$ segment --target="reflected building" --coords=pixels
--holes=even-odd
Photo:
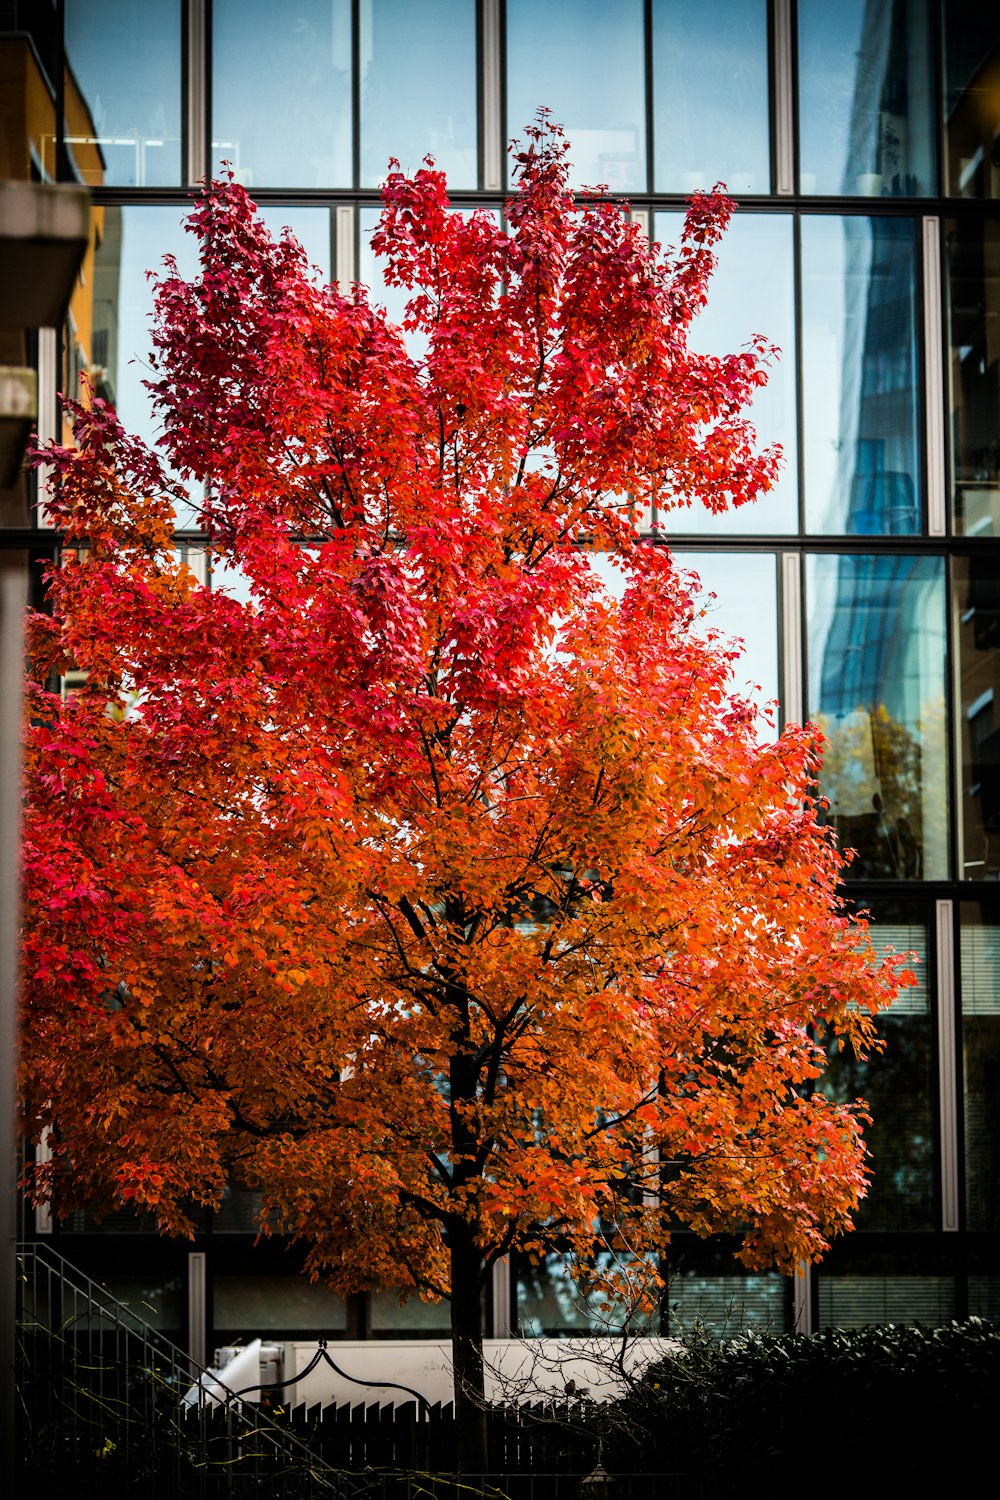
[[[59,431],[55,392],[85,370],[132,430],[150,439],[155,426],[142,382],[150,348],[148,271],[170,252],[190,272],[192,244],[181,228],[194,184],[228,160],[276,230],[289,223],[321,276],[381,283],[369,242],[389,155],[410,171],[430,152],[447,171],[457,208],[474,204],[502,216],[509,169],[503,146],[544,104],[568,130],[575,182],[606,185],[662,243],[676,241],[686,194],[724,180],[740,202],[693,340],[705,352],[725,353],[762,331],[783,353],[752,409],[762,437],[786,452],[780,483],[758,506],[716,517],[680,511],[666,517],[673,548],[703,577],[707,620],[748,643],[735,683],[776,701],[779,721],[818,720],[829,740],[820,785],[842,843],[857,850],[847,881],[880,941],[919,955],[919,981],[884,1018],[887,1051],[862,1067],[838,1058],[829,1087],[871,1101],[872,1186],[856,1227],[806,1280],[745,1276],[727,1243],[676,1237],[660,1326],[810,1326],[1000,1314],[1000,192],[1000,16],[966,0],[550,0],[169,0],[9,0],[0,10],[0,172],[91,187],[96,235],[64,329],[43,331],[37,345],[44,435]],[[129,1294],[163,1288],[161,1322],[196,1349],[250,1337],[433,1337],[447,1326],[444,1309],[399,1307],[389,1289],[345,1303],[304,1292],[281,1243],[254,1245],[254,1198],[235,1192],[200,1222],[194,1246],[163,1241],[136,1215],[29,1223],[27,1232],[56,1237],[65,1256]],[[575,1334],[599,1324],[555,1262],[497,1277],[486,1314],[491,1330]],[[43,497],[20,487],[36,557],[58,556]],[[202,543],[195,510],[178,515],[178,544],[196,564]]]

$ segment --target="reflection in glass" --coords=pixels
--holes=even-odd
[[[429,1302],[414,1296],[401,1305],[398,1292],[388,1289],[376,1289],[369,1294],[370,1333],[372,1337],[390,1339],[421,1339],[438,1338],[447,1340],[450,1336],[450,1310],[447,1301]]]
[[[450,188],[475,188],[478,183],[475,0],[369,0],[360,10],[361,126],[361,186],[378,186],[385,177],[389,157],[397,158],[406,172],[415,171],[428,153],[447,175]]]
[[[810,532],[869,534],[913,534],[921,530],[920,416],[915,224],[910,220],[809,216],[802,220],[803,418],[806,524]]]
[[[961,975],[965,1146],[966,1228],[975,1231],[1000,1231],[1000,914],[995,907],[969,903],[961,906]]]
[[[710,188],[720,179],[730,193],[767,193],[770,187],[770,157],[768,111],[768,33],[766,0],[706,0],[694,7],[686,0],[653,0],[654,190],[686,193]]]
[[[526,1337],[567,1337],[595,1334],[620,1333],[626,1325],[631,1329],[655,1332],[659,1321],[659,1312],[645,1310],[590,1289],[572,1275],[568,1258],[552,1252],[538,1266],[521,1259],[517,1269],[517,1313],[519,1333]],[[598,1274],[613,1274],[620,1263],[620,1258],[604,1250],[593,1257]]]
[[[818,1278],[818,1320],[820,1328],[861,1328],[875,1324],[922,1324],[933,1328],[948,1323],[955,1315],[955,1285],[952,1277],[932,1275],[832,1275],[821,1271]]]
[[[954,558],[955,587],[953,633],[957,648],[957,743],[961,769],[961,877],[968,879],[1000,880],[1000,559],[981,554],[970,558]]]
[[[343,187],[352,185],[351,0],[291,0],[278,6],[267,0],[214,0],[212,11],[212,171],[217,175],[223,162],[230,162],[238,180],[248,187]]]
[[[570,142],[571,182],[574,186],[606,184],[615,193],[647,190],[643,0],[548,0],[541,6],[534,0],[507,0],[507,134],[519,138],[524,126],[532,122],[539,107],[549,108],[553,122],[564,127]]]
[[[94,262],[94,324],[91,374],[98,394],[114,404],[125,429],[153,447],[157,439],[157,421],[144,382],[150,378],[152,290],[146,275],[147,270],[161,271],[164,254],[175,254],[181,275],[191,277],[197,273],[197,252],[193,237],[183,231],[181,207],[138,206],[104,208],[101,238]],[[192,524],[192,515],[179,516],[179,524]]]
[[[917,961],[911,965],[918,983],[902,991],[890,1009],[880,1014],[878,1029],[886,1044],[885,1051],[861,1063],[847,1047],[841,1052],[832,1051],[819,1088],[831,1098],[841,1101],[865,1098],[873,1121],[864,1129],[872,1175],[867,1195],[854,1219],[859,1231],[928,1231],[934,1228],[935,1147],[933,1106],[934,1052],[927,982],[927,925],[922,908],[878,904],[869,930],[876,949],[913,953]]]
[[[775,555],[771,553],[729,553],[713,552],[679,552],[675,556],[678,567],[695,571],[702,582],[704,614],[699,622],[699,628],[717,630],[725,636],[743,641],[743,654],[733,665],[733,682],[735,691],[748,697],[762,709],[778,698],[777,567]]]
[[[65,0],[65,42],[68,73],[66,96],[66,150],[79,178],[90,185],[141,186],[177,185],[181,180],[181,0]]]
[[[1000,222],[980,219],[948,222],[947,231],[950,411],[953,471],[952,478],[954,529],[967,535],[1000,536]]]
[[[948,811],[944,684],[945,638],[944,567],[940,557],[832,555],[807,559],[809,682],[809,714],[827,736],[820,786],[842,846],[856,851],[846,875],[852,879],[942,879],[948,874]]]
[[[800,188],[806,194],[877,196],[912,196],[932,194],[935,188],[933,51],[928,0],[837,0],[797,0],[798,31],[800,143]]]
[[[272,204],[258,205],[258,215],[274,239],[279,240],[287,227],[304,250],[310,264],[318,274],[318,281],[329,282],[331,274],[331,226],[329,209],[316,207],[291,207]]]
[[[321,1283],[310,1283],[305,1277],[292,1274],[276,1275],[224,1275],[212,1277],[213,1325],[216,1343],[227,1343],[272,1335],[288,1337],[313,1333],[328,1337],[344,1337],[347,1326],[347,1306],[344,1300]]]
[[[793,220],[789,214],[736,214],[717,251],[717,267],[708,289],[708,302],[691,324],[690,347],[697,352],[719,356],[738,350],[758,332],[780,348],[780,357],[769,369],[768,384],[759,390],[748,412],[762,446],[780,442],[785,462],[777,485],[752,505],[710,516],[701,508],[672,510],[660,518],[668,536],[711,532],[715,534],[790,534],[798,531],[796,460]],[[655,237],[664,245],[678,244],[684,217],[676,212],[655,215]]]
[[[749,1273],[735,1259],[735,1243],[716,1238],[704,1242],[678,1233],[671,1243],[666,1274],[668,1279],[662,1332],[676,1338],[692,1333],[697,1326],[714,1339],[736,1338],[750,1329],[780,1334],[784,1328],[787,1280],[775,1272]]]
[[[943,6],[944,34],[946,147],[945,152],[946,191],[949,195],[976,198],[1000,198],[1000,16],[994,6],[984,5],[981,0],[950,0]]]

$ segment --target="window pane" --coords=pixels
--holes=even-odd
[[[361,72],[361,186],[378,186],[385,177],[389,157],[399,159],[405,172],[413,172],[429,153],[454,188],[475,188],[478,184],[475,4],[473,0],[369,0],[361,6],[360,64]]]
[[[181,29],[179,0],[65,0],[65,34],[67,71],[65,105],[66,150],[82,181],[91,185],[158,186],[179,184],[182,177],[180,115],[181,83]]]
[[[571,181],[575,186],[605,184],[615,192],[646,191],[645,83],[642,0],[548,0],[541,6],[534,0],[507,0],[507,135],[519,138],[541,105],[550,109],[552,120],[564,128],[571,144]]]
[[[230,162],[239,181],[250,187],[343,187],[352,185],[351,0],[296,0],[277,6],[269,0],[213,0],[212,157],[213,173],[219,173],[222,161]]]
[[[757,394],[748,413],[757,430],[760,445],[781,443],[785,463],[777,486],[753,505],[711,516],[700,507],[670,512],[661,518],[668,535],[707,533],[777,534],[798,532],[796,452],[793,221],[789,214],[736,214],[717,251],[718,264],[709,287],[707,304],[691,324],[690,345],[698,353],[721,355],[739,350],[758,332],[781,349],[779,360],[770,367],[768,383]],[[679,243],[684,216],[676,213],[659,213],[655,219],[655,236],[663,245]]]
[[[948,1323],[955,1315],[955,1286],[952,1277],[927,1275],[830,1275],[820,1272],[818,1294],[819,1327],[860,1328],[873,1324],[922,1324],[932,1327]]]
[[[958,725],[957,742],[962,771],[961,850],[961,877],[968,879],[1000,879],[1000,560],[984,555],[954,559],[955,590],[953,630],[958,654]]]
[[[420,1339],[440,1338],[446,1340],[450,1337],[450,1316],[449,1305],[446,1301],[426,1302],[415,1296],[401,1306],[398,1292],[391,1290],[376,1290],[369,1294],[370,1329],[372,1337],[398,1340],[407,1338]]]
[[[928,0],[905,0],[873,4],[868,0],[798,0],[798,31],[801,192],[868,196],[925,195],[934,192],[933,72]]]
[[[310,1283],[304,1275],[216,1275],[212,1282],[214,1342],[222,1344],[276,1336],[288,1338],[315,1333],[325,1337],[344,1338],[347,1325],[346,1302],[321,1283]]]
[[[552,1252],[538,1266],[521,1259],[517,1269],[517,1312],[519,1333],[526,1337],[565,1337],[620,1333],[625,1325],[634,1330],[656,1332],[659,1325],[659,1314],[588,1289],[572,1276],[568,1258]],[[619,1258],[603,1250],[594,1257],[595,1268],[602,1274],[614,1274],[620,1265]]]
[[[857,851],[846,873],[850,879],[942,879],[948,875],[948,792],[944,697],[945,624],[943,559],[936,557],[832,555],[807,559],[809,713],[828,739],[819,783],[843,847]]]
[[[768,37],[766,0],[706,0],[694,7],[686,0],[653,0],[654,186],[656,191],[690,193],[722,181],[731,193],[767,193],[770,186],[770,156],[768,110]]]
[[[994,908],[968,903],[961,906],[961,962],[966,1204],[967,1228],[974,1231],[997,1231],[1000,1227],[1000,914]]]
[[[947,230],[948,301],[950,357],[950,422],[952,437],[952,480],[954,529],[967,535],[1000,536],[1000,223],[985,220],[950,222]]]
[[[197,250],[193,237],[183,231],[181,207],[140,206],[96,208],[100,221],[100,238],[95,259],[93,361],[91,373],[98,394],[114,404],[125,429],[155,447],[159,427],[144,382],[150,378],[152,289],[145,272],[162,270],[163,255],[175,254],[181,275],[191,277],[197,273]],[[194,525],[194,512],[178,513],[178,525]]]
[[[808,531],[883,535],[917,533],[921,528],[921,483],[918,433],[920,414],[915,226],[912,220],[809,216],[802,220],[803,420],[806,520]]]
[[[785,1326],[788,1280],[775,1272],[749,1273],[736,1260],[732,1243],[718,1238],[700,1242],[679,1234],[673,1239],[669,1251],[663,1334],[678,1338],[700,1326],[709,1336],[720,1339],[735,1338],[751,1328],[781,1335]]]
[[[943,6],[944,22],[946,148],[945,153],[946,190],[949,195],[978,198],[1000,198],[1000,137],[998,133],[997,97],[1000,90],[1000,18],[995,7],[982,4],[982,0],[950,0]]]
[[[721,631],[724,635],[741,639],[744,644],[743,655],[733,666],[734,690],[749,697],[762,708],[778,698],[777,592],[776,557],[769,553],[727,553],[713,552],[678,552],[675,559],[679,567],[695,571],[702,580],[704,613],[700,626]]]
[[[848,1048],[830,1054],[827,1070],[818,1085],[829,1097],[842,1101],[865,1098],[873,1121],[864,1129],[872,1174],[867,1195],[856,1216],[856,1228],[871,1231],[929,1231],[935,1227],[934,1046],[927,984],[928,970],[927,924],[923,908],[877,904],[869,930],[876,948],[915,953],[916,986],[901,991],[893,1006],[879,1017],[879,1033],[886,1043],[885,1051],[860,1063]]]

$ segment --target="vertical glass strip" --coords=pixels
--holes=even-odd
[[[476,0],[364,0],[360,12],[360,186],[377,188],[385,179],[390,158],[397,159],[406,173],[416,172],[428,155],[446,175],[451,189],[475,189],[478,183],[478,149],[476,67]]]
[[[613,192],[647,192],[644,5],[641,0],[619,0],[613,7],[604,0],[548,0],[541,6],[534,0],[507,0],[507,134],[519,138],[542,106],[550,110],[552,121],[564,128],[570,144],[571,182],[574,187],[605,185]]]
[[[1000,17],[995,6],[982,4],[980,0],[948,0],[943,4],[945,83],[944,93],[946,194],[975,199],[997,199],[1000,195],[1000,120],[997,113],[997,100],[1000,89]]]
[[[181,156],[181,0],[65,0],[66,71],[64,104],[66,153],[79,180],[91,186],[155,187],[180,185],[183,174]]]
[[[250,188],[340,188],[353,186],[351,0],[292,0],[277,7],[269,0],[212,0],[212,170],[215,175],[227,161],[240,182]]]
[[[929,0],[899,0],[895,3],[873,3],[869,0],[798,0],[798,91],[800,134],[800,189],[803,194],[911,197],[933,194],[935,185],[933,58],[930,29],[931,7]]]
[[[1000,535],[1000,221],[978,218],[948,221],[946,230],[949,362],[949,418],[951,438],[952,517],[955,530],[967,536],[990,537]]]

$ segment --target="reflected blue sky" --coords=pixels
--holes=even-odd
[[[780,360],[770,367],[768,384],[757,393],[748,414],[756,427],[761,445],[779,442],[784,450],[784,466],[776,487],[752,505],[711,517],[701,506],[669,512],[664,519],[668,536],[710,532],[728,534],[795,533],[798,529],[796,456],[793,220],[789,214],[736,214],[718,249],[718,265],[709,286],[707,306],[693,319],[689,344],[695,351],[718,356],[737,351],[757,332],[782,349]],[[680,213],[662,213],[655,215],[655,236],[664,245],[677,245],[684,219]]]
[[[910,534],[920,530],[921,502],[916,242],[913,220],[804,216],[802,221],[803,413],[806,525],[810,532],[850,532],[860,534]]]
[[[544,0],[507,0],[507,134],[518,139],[541,105],[550,109],[553,121],[563,126],[570,140],[571,179],[574,186],[605,184],[618,193],[647,190],[643,0]]]
[[[731,193],[767,193],[770,187],[770,145],[768,111],[768,25],[766,0],[702,0],[695,6],[688,0],[653,0],[654,190],[686,193],[711,187],[720,179]]]
[[[247,187],[340,187],[352,185],[351,0],[286,0],[278,6],[267,0],[213,0],[212,143],[213,173],[224,159],[232,164],[238,179]]]
[[[90,185],[163,186],[181,182],[181,0],[65,0],[66,57],[85,100],[105,162],[103,177],[88,180]],[[71,159],[75,158],[72,125],[66,145]]]
[[[377,186],[383,181],[390,156],[398,159],[404,171],[413,173],[428,153],[447,174],[450,188],[477,188],[478,176],[475,0],[369,0],[360,10],[361,120],[361,186]]]

